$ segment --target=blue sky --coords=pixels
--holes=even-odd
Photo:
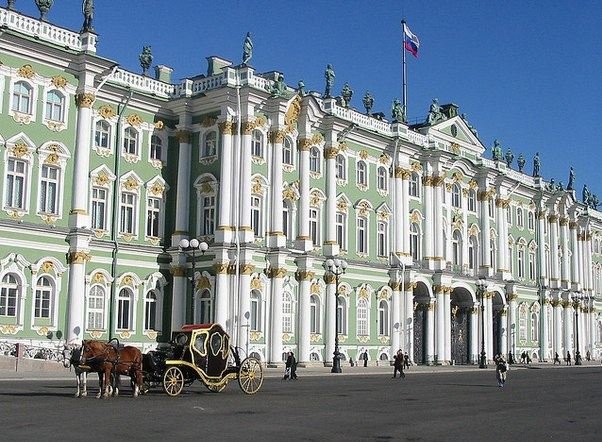
[[[175,80],[206,72],[205,56],[218,55],[239,64],[241,60],[243,38],[248,30],[253,34],[254,54],[250,64],[259,72],[277,70],[284,73],[287,84],[294,85],[302,78],[309,90],[324,91],[323,71],[327,63],[332,63],[336,73],[335,92],[339,93],[344,83],[348,81],[354,92],[352,106],[363,110],[361,99],[367,89],[375,96],[374,110],[389,115],[392,100],[401,95],[401,19],[405,18],[412,31],[421,39],[419,59],[414,59],[408,52],[408,118],[424,118],[433,97],[441,103],[455,102],[478,132],[482,142],[489,148],[497,137],[505,150],[509,146],[515,154],[524,153],[529,173],[534,152],[540,152],[543,177],[566,183],[570,165],[575,168],[577,195],[580,200],[583,183],[602,198],[602,183],[599,179],[602,144],[597,136],[602,105],[602,39],[600,28],[602,21],[602,4],[595,0],[480,0],[435,1],[351,0],[344,1],[308,0],[223,0],[216,2],[197,0],[95,0],[94,26],[100,37],[98,54],[116,61],[125,68],[139,73],[138,55],[144,45],[152,45],[155,64],[164,64],[174,68]],[[83,21],[80,0],[56,0],[49,16],[50,22],[78,31]],[[17,11],[38,16],[33,0],[16,0]],[[492,157],[489,149],[484,156]]]

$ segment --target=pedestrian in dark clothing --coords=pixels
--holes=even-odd
[[[296,380],[297,378],[296,370],[297,366],[297,362],[293,352],[291,350],[290,354],[292,358],[291,364],[290,379],[291,380]]]
[[[404,369],[409,369],[410,367],[410,363],[409,356],[407,352],[405,352],[403,356],[403,365]]]
[[[571,356],[569,351],[567,351],[566,361],[566,365],[572,365],[571,360]]]
[[[363,362],[364,360],[363,365],[365,367],[367,367],[368,359],[368,352],[366,349],[363,354]]]
[[[290,350],[287,355],[287,358],[285,364],[285,374],[284,372],[283,380],[285,380],[292,379],[292,373],[294,362],[295,362],[293,354]]]
[[[559,356],[557,352],[555,352],[554,361],[553,359],[553,363],[555,366],[557,362],[560,366],[561,364],[561,360],[560,362]]]
[[[496,365],[496,376],[498,383],[498,387],[504,387],[506,380],[508,365],[500,353],[494,357],[494,362]]]
[[[405,374],[403,370],[404,366],[403,358],[403,354],[401,350],[398,350],[397,354],[394,357],[394,371],[393,378],[397,378],[396,377],[398,371],[400,375],[400,378],[405,378]]]

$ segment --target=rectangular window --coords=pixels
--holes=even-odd
[[[380,257],[387,257],[387,224],[383,222],[379,222],[377,230],[377,255]]]
[[[59,168],[43,165],[41,171],[40,194],[40,202],[39,207],[40,213],[58,214],[58,196],[59,174]]]
[[[357,312],[357,330],[358,336],[368,336],[368,315],[366,306],[359,306]]]
[[[160,237],[160,217],[161,201],[159,198],[149,197],[147,201],[147,211],[146,234],[147,237],[153,237],[157,238]]]
[[[336,234],[337,242],[341,250],[347,250],[346,238],[345,231],[345,220],[346,214],[338,212],[336,214]]]
[[[107,199],[108,193],[106,189],[102,188],[94,187],[92,190],[92,202],[91,225],[92,229],[106,230],[107,203]]]
[[[25,193],[27,170],[27,162],[13,158],[9,158],[7,167],[6,188],[6,192],[5,196],[6,200],[6,206],[12,208],[25,209]]]
[[[524,278],[524,268],[525,270],[524,263],[524,250],[519,250],[518,253],[517,261],[518,271],[518,277],[520,278]]]
[[[129,297],[121,297],[118,301],[118,312],[117,325],[117,329],[122,330],[130,330],[130,301]]]
[[[318,210],[314,208],[310,208],[309,219],[310,235],[313,245],[317,247],[320,245],[319,240],[319,221]]]
[[[357,252],[361,254],[367,254],[368,252],[367,224],[367,219],[360,216],[357,220]]]
[[[536,278],[536,264],[535,260],[536,258],[534,253],[529,253],[529,279],[531,280],[535,280]]]
[[[215,228],[215,196],[203,196],[202,199],[203,208],[201,218],[201,235],[210,235],[214,234]]]
[[[261,200],[259,197],[252,197],[251,202],[251,227],[254,233],[255,237],[262,237]]]
[[[120,232],[122,233],[135,234],[135,229],[136,195],[128,192],[123,192],[121,196],[120,221]]]

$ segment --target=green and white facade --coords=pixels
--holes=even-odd
[[[2,204],[0,215],[0,341],[43,344],[115,337],[146,350],[169,338],[170,332],[189,322],[220,322],[238,346],[268,363],[281,363],[285,351],[293,350],[301,363],[331,361],[335,337],[335,314],[339,315],[340,350],[348,360],[367,349],[370,360],[389,360],[400,347],[418,364],[476,363],[483,337],[488,360],[496,353],[527,353],[543,361],[576,349],[598,358],[602,349],[602,214],[577,201],[574,191],[552,190],[543,178],[526,175],[482,156],[485,148],[453,105],[443,106],[445,118],[437,124],[414,126],[373,118],[316,93],[272,93],[276,73],[261,74],[218,57],[208,57],[208,72],[173,84],[170,67],[156,66],[156,79],[129,72],[96,53],[96,34],[73,32],[0,7],[0,178]],[[341,257],[349,263],[335,296],[335,278],[323,268],[328,257]],[[184,239],[197,238],[210,244],[207,253],[193,255],[177,246]],[[476,288],[479,277],[487,280],[486,290]]]

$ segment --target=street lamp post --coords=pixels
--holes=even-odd
[[[578,317],[579,319],[578,313],[581,305],[581,301],[585,297],[581,294],[575,294],[574,296],[575,300],[574,304],[575,310],[575,331],[576,335],[575,346],[575,365],[582,365],[581,354],[580,356],[579,337],[579,328]]]
[[[484,300],[484,295],[486,287],[486,282],[484,278],[479,278],[477,285],[477,289],[479,293],[480,297],[481,309],[481,351],[480,355],[479,368],[483,369],[487,368],[486,361],[485,342],[484,338],[485,334],[484,315],[485,315]]]
[[[329,258],[325,261],[324,266],[326,270],[335,276],[335,346],[333,354],[333,360],[331,373],[341,373],[342,371],[340,363],[339,340],[339,326],[338,303],[338,296],[340,275],[345,273],[347,266],[347,261],[336,258],[334,259]]]
[[[193,313],[194,309],[195,280],[196,266],[196,251],[200,251],[204,255],[208,248],[208,244],[205,242],[200,242],[195,237],[190,240],[184,238],[180,241],[179,245],[182,251],[187,252],[192,252],[192,275],[190,279],[191,283],[191,297],[189,313],[189,323],[194,322],[194,317]]]

